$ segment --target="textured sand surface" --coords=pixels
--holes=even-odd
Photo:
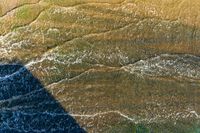
[[[3,0],[0,4],[0,56],[1,64],[15,63],[22,63],[43,85],[46,91],[51,94],[55,101],[61,104],[62,108],[72,116],[82,128],[91,133],[108,132],[120,132],[125,133],[133,132],[142,133],[146,132],[165,133],[196,133],[200,132],[199,116],[200,110],[200,43],[200,0],[91,0]],[[7,76],[3,75],[1,81],[5,80]],[[10,103],[15,102],[11,95]],[[18,108],[19,104],[14,107]],[[21,71],[20,68],[17,73]]]

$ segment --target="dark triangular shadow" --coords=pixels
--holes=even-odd
[[[79,126],[76,122],[74,118],[68,114],[60,104],[56,101],[52,95],[48,93],[38,79],[33,76],[23,65],[17,64],[10,64],[4,65],[3,63],[0,67],[0,133],[21,133],[25,132],[32,133],[83,133],[87,132]]]

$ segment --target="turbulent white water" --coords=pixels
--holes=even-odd
[[[200,57],[195,56],[191,55],[185,55],[187,54],[181,55],[176,55],[178,54],[171,55],[167,54],[163,54],[158,56],[144,60],[141,60],[133,64],[130,64],[121,68],[130,73],[135,73],[140,75],[144,75],[158,77],[166,77],[185,78],[199,80],[200,80]]]

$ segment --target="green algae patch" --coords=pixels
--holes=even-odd
[[[38,14],[41,10],[41,6],[37,5],[33,5],[35,6],[24,6],[20,8],[16,11],[16,18],[20,19],[31,20],[29,19],[33,20]]]
[[[197,123],[193,123],[184,121],[184,122],[179,121],[176,123],[171,122],[163,123],[153,123],[145,124],[139,123],[141,124],[136,124],[128,122],[123,122],[119,124],[112,126],[108,131],[107,129],[106,133],[114,133],[118,132],[123,133],[180,133],[178,132],[185,133],[199,133],[200,131],[199,125],[197,121]]]
[[[90,3],[104,3],[117,4],[123,2],[123,0],[108,0],[110,1],[106,0],[97,1],[95,0],[44,0],[45,2],[49,2],[49,3],[58,5],[63,6],[72,6],[81,4]]]

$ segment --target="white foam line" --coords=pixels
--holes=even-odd
[[[89,73],[90,72],[94,71],[94,69],[91,69],[87,70],[74,77],[70,78],[66,78],[62,79],[59,81],[49,84],[47,87],[50,87],[58,84],[66,81],[71,81],[75,79],[77,79],[82,76]]]
[[[92,114],[68,114],[74,117],[81,117],[92,118],[96,117],[100,115],[103,115],[113,113],[119,114],[119,115],[128,120],[135,123],[143,122],[145,121],[150,123],[154,121],[155,122],[158,117],[157,115],[155,118],[147,119],[149,118],[146,118],[137,120],[133,118],[129,117],[129,116],[124,114],[119,111],[106,111],[108,112],[103,112]],[[196,115],[194,116],[198,119],[200,118],[199,114],[195,111],[191,110],[193,111],[189,111],[187,117],[189,117],[189,115],[193,115],[191,114]],[[172,114],[168,115],[168,118],[170,115]]]
[[[135,119],[130,117],[129,116],[124,114],[119,111],[106,111],[108,112],[103,112],[92,114],[70,114],[71,116],[76,117],[95,117],[101,115],[109,114],[112,113],[116,113],[125,118],[128,120],[136,122],[135,121]]]

